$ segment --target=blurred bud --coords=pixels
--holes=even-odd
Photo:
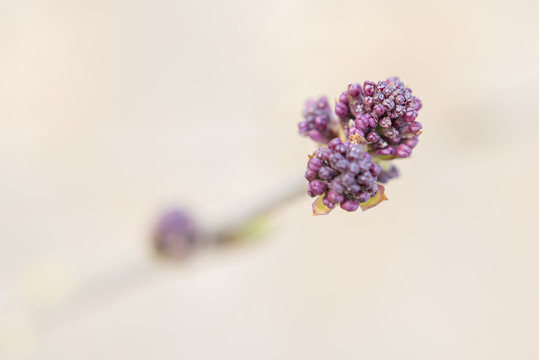
[[[388,165],[380,172],[377,179],[379,183],[386,183],[390,180],[399,177],[399,172],[397,167],[393,165]]]
[[[156,224],[153,230],[153,246],[159,254],[169,258],[183,259],[192,253],[196,246],[200,236],[198,229],[194,221],[184,210],[176,209],[171,209],[161,215]]]
[[[335,121],[333,114],[326,97],[321,97],[318,99],[311,99],[306,102],[303,112],[304,121],[300,122],[298,125],[299,133],[304,136],[308,136],[313,140],[320,143],[326,143],[338,136],[338,135],[335,129]]]

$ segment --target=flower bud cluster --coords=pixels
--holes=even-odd
[[[298,124],[300,134],[309,137],[313,140],[320,143],[327,143],[332,139],[338,136],[335,128],[336,120],[332,114],[332,111],[329,105],[327,97],[322,97],[317,100],[310,99],[306,103],[303,112],[303,116],[305,120]]]
[[[382,156],[386,158],[405,158],[410,156],[413,148],[418,144],[418,136],[421,132],[422,126],[416,119],[421,108],[421,101],[413,95],[411,89],[405,87],[404,83],[397,77],[392,77],[377,83],[370,81],[365,81],[363,85],[357,84],[350,84],[347,91],[342,93],[335,107],[335,111],[345,129],[347,135],[358,135],[366,140],[368,145],[367,149],[373,156]]]
[[[313,154],[308,163],[308,167],[304,177],[309,181],[308,194],[312,197],[323,196],[322,201],[327,208],[332,209],[339,203],[342,209],[351,212],[356,211],[361,203],[367,202],[377,191],[376,179],[381,170],[380,166],[372,161],[372,156],[363,150],[363,146],[347,142],[342,142],[338,137],[329,142],[328,148],[320,147]]]
[[[367,80],[362,84],[350,84],[347,90],[340,95],[335,104],[334,113],[329,109],[327,98],[307,101],[303,114],[305,121],[299,122],[299,133],[325,145],[316,150],[310,157],[305,177],[309,181],[308,194],[312,197],[318,197],[313,204],[314,215],[326,214],[337,205],[347,211],[355,211],[360,207],[365,210],[385,200],[384,187],[379,183],[385,183],[399,175],[398,169],[386,160],[410,157],[422,131],[422,125],[417,121],[418,113],[422,106],[420,99],[414,96],[409,88],[397,77],[392,77],[377,83]],[[380,164],[384,166],[383,171]]]

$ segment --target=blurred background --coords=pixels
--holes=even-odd
[[[538,214],[539,151],[536,142],[539,125],[536,103],[539,74],[539,3],[534,1],[256,1],[0,0],[0,359],[310,359],[539,359],[539,247]],[[164,208],[177,204],[188,208],[202,223],[220,223],[303,170],[314,143],[296,134],[303,104],[307,97],[327,95],[334,100],[351,82],[378,81],[394,75],[399,76],[424,102],[419,118],[425,129],[412,159],[400,161],[401,177],[386,188],[390,200],[365,213],[332,212],[328,217],[311,217],[310,197],[291,199],[271,220],[273,229],[261,241],[237,249],[204,252],[177,266],[156,261],[150,250],[149,236],[154,220]]]

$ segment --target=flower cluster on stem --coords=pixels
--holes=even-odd
[[[365,210],[374,206],[385,199],[384,188],[380,184],[398,176],[398,170],[391,160],[410,157],[418,142],[418,138],[422,131],[422,125],[416,119],[423,104],[398,77],[390,77],[384,81],[349,84],[348,89],[342,93],[336,101],[334,112],[329,111],[328,99],[323,97],[316,101],[312,100],[307,101],[303,114],[305,120],[299,123],[299,133],[317,142],[320,146],[309,157],[305,178],[309,181],[308,194],[317,198],[313,204],[313,213],[317,215],[329,213],[338,203],[345,211],[355,211],[360,207]]]

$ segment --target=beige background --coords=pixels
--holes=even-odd
[[[537,88],[539,82],[538,1],[265,1],[53,1],[0,0],[0,359],[186,359],[539,359],[539,234],[538,230],[539,170]],[[425,129],[412,160],[401,161],[402,177],[388,186],[389,201],[368,212],[349,214],[338,211],[325,218],[311,218],[308,196],[289,202],[273,220],[274,230],[262,242],[234,250],[206,252],[177,267],[155,262],[148,249],[148,232],[159,211],[169,205],[184,204],[206,223],[220,222],[303,169],[314,144],[296,135],[302,104],[307,97],[327,94],[333,99],[351,82],[380,79],[398,74],[424,102],[419,118]]]

